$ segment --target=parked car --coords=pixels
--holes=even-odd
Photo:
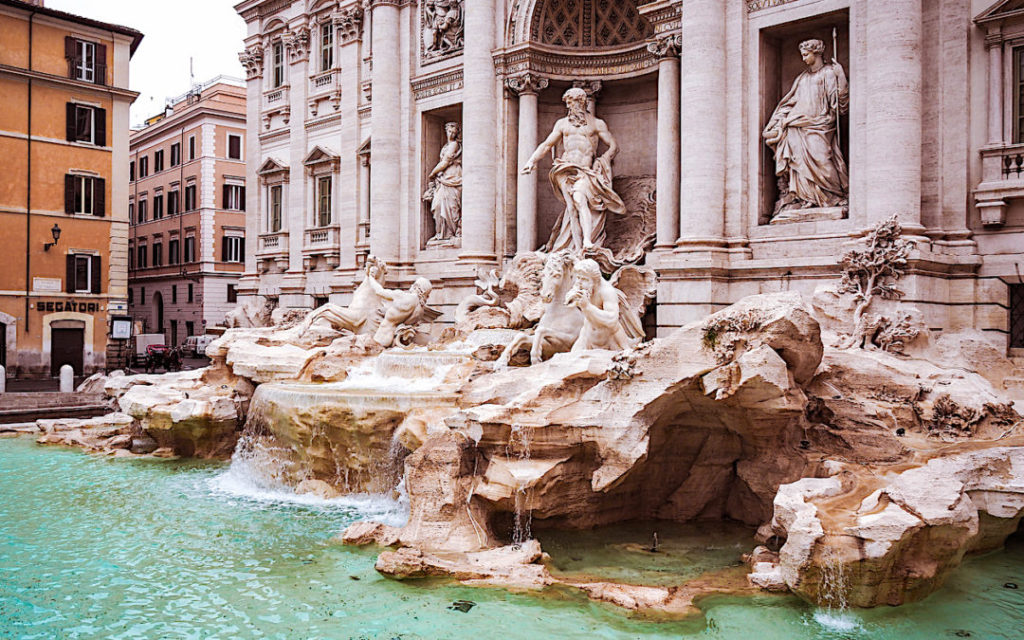
[[[194,357],[204,356],[206,351],[206,347],[217,337],[209,334],[203,335],[198,335],[188,336],[182,345],[184,353],[188,354]]]

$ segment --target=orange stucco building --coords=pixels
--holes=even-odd
[[[11,375],[26,377],[56,376],[62,364],[72,364],[78,376],[106,368],[108,350],[119,344],[110,337],[111,318],[127,313],[128,165],[129,107],[138,94],[128,89],[129,61],[143,37],[138,31],[15,0],[0,0],[0,154],[5,170],[0,181],[0,245],[4,252],[0,276],[0,361]]]
[[[246,215],[245,208],[246,89],[242,80],[219,76],[170,101],[165,113],[150,119],[145,128],[133,131],[130,137],[129,248],[129,307],[133,320],[147,333],[162,333],[166,344],[179,345],[189,336],[204,334],[207,327],[222,323],[225,313],[236,306],[236,286],[244,268]]]

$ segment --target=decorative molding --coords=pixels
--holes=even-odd
[[[308,58],[310,46],[310,29],[306,26],[300,26],[294,31],[288,30],[282,35],[282,40],[289,55],[292,63],[302,61]]]
[[[415,99],[420,100],[463,89],[463,72],[461,68],[428,76],[423,76],[413,79],[411,83]]]
[[[362,6],[354,5],[334,12],[331,17],[332,21],[337,31],[341,44],[346,44],[361,37],[364,21],[365,12]]]
[[[674,58],[679,56],[682,43],[681,33],[662,34],[647,44],[648,51],[660,59],[669,58]]]
[[[239,59],[246,71],[246,78],[250,80],[262,77],[264,66],[264,49],[261,44],[256,43],[238,54]]]
[[[638,3],[640,12],[653,26],[655,36],[670,32],[674,32],[680,30],[682,3],[678,0],[657,0],[653,2]]]
[[[797,0],[747,0],[747,7],[748,13],[752,13],[758,11],[783,5],[796,1]]]
[[[364,98],[366,103],[372,103],[372,82],[370,81],[363,82],[361,87]]]
[[[560,47],[577,48],[602,48],[615,47],[646,40],[653,35],[653,28],[637,7],[637,3],[625,0],[549,0],[534,10],[530,28],[530,40]]]
[[[571,81],[582,78],[599,78],[610,79],[643,75],[657,66],[659,60],[647,49],[647,41],[631,44],[622,48],[601,50],[573,50],[528,43],[498,51],[495,55],[495,66],[499,76],[508,77],[528,72],[559,80]]]
[[[603,88],[603,82],[600,80],[577,80],[572,83],[572,87],[583,89],[586,93],[589,99],[593,100],[596,96]]]
[[[461,54],[464,48],[464,21],[465,15],[464,0],[423,0],[421,4],[420,19],[420,40],[421,62],[426,63],[437,62]]]
[[[505,83],[506,88],[512,93],[517,95],[528,94],[536,94],[548,87],[550,83],[547,78],[531,73],[525,73],[506,78]]]

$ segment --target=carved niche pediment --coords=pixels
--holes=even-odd
[[[1024,18],[1024,0],[1001,0],[991,6],[974,18],[974,22],[979,25],[996,21],[1011,19],[1017,19]]]
[[[317,145],[309,152],[302,163],[310,174],[326,171],[336,172],[340,166],[340,156],[327,148]]]
[[[259,167],[257,174],[264,183],[275,182],[289,182],[289,167],[280,161],[272,157],[268,157]]]

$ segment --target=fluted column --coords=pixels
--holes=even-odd
[[[495,256],[495,224],[497,197],[497,161],[500,138],[497,128],[499,94],[492,57],[495,40],[495,0],[474,0],[465,3],[465,46],[463,60],[464,89],[463,116],[463,187],[462,252],[459,258],[467,260],[493,260]]]
[[[371,253],[386,261],[398,261],[400,253],[400,125],[401,116],[400,103],[399,9],[395,0],[374,0],[372,7],[372,26],[373,56],[371,125],[373,170],[371,174],[370,203],[372,220],[371,241]]]
[[[656,247],[664,248],[673,246],[679,237],[680,175],[680,145],[679,138],[680,116],[679,90],[680,72],[679,64],[680,38],[677,33],[659,38],[648,45],[648,50],[659,57],[658,80],[657,171]]]
[[[517,253],[533,251],[538,248],[537,235],[537,182],[536,171],[524,175],[522,171],[538,144],[538,93],[547,87],[549,83],[548,79],[528,73],[506,79],[506,85],[510,91],[518,95],[518,153],[517,176]]]
[[[681,248],[701,249],[723,245],[726,148],[726,95],[725,76],[729,72],[726,65],[726,10],[728,3],[721,0],[687,0],[682,7],[680,38],[685,45],[680,49],[680,222],[681,236],[678,243]]]
[[[922,85],[921,37],[922,31],[922,0],[869,0],[867,26],[867,95],[868,103],[866,164],[867,188],[866,208],[868,223],[872,225],[895,214],[899,216],[905,229],[911,232],[921,231]]]
[[[989,100],[988,111],[988,141],[990,145],[1000,145],[1004,143],[1003,134],[1003,40],[998,31],[994,33],[990,32],[986,38],[986,45],[988,49],[988,73],[989,87],[988,96]]]

